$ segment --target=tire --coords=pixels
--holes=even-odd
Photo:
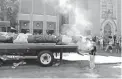
[[[48,51],[41,51],[38,56],[38,58],[37,58],[40,65],[44,67],[48,67],[53,65],[54,57],[52,52]]]

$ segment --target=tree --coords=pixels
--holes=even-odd
[[[0,4],[1,10],[0,15],[3,16],[4,16],[4,21],[7,21],[5,20],[10,21],[10,26],[15,28],[15,27],[17,24],[17,18],[19,10],[19,1],[17,0],[0,0]]]
[[[17,18],[19,10],[19,1],[17,0],[7,0],[7,18],[10,22],[10,26],[15,28],[15,27],[17,24]]]
[[[5,4],[5,0],[0,0],[0,19],[4,20],[4,18],[6,14],[6,9],[5,11],[6,7]]]

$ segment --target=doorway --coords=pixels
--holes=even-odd
[[[112,28],[110,27],[112,27],[110,23],[107,23],[104,28],[104,42],[107,43],[109,42],[109,36],[112,36]]]

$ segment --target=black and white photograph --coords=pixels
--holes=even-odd
[[[81,78],[79,79],[86,78],[115,78],[122,79],[122,60],[121,56],[122,42],[122,0],[0,0],[0,79],[4,78],[8,79],[13,78],[67,78]]]

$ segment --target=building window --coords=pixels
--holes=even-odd
[[[43,15],[44,13],[44,2],[43,1],[45,0],[33,0],[33,12],[34,14]]]
[[[47,30],[46,31],[48,35],[50,34],[52,34],[50,35],[55,34],[56,28],[56,22],[47,22]]]
[[[27,21],[22,20],[21,22],[20,20],[20,32],[22,33],[26,33],[30,32],[29,27],[30,23],[31,22]]]
[[[38,35],[43,34],[43,22],[41,21],[34,21],[33,24],[33,31],[34,35],[40,34]]]
[[[43,34],[43,30],[41,29],[34,29],[33,33],[34,31],[34,35],[42,35]]]
[[[62,17],[62,24],[69,24],[69,15],[67,14],[63,14]]]
[[[8,21],[1,21],[0,24],[0,31],[3,32],[10,32],[10,22]]]
[[[6,27],[2,27],[2,32],[7,32]]]
[[[10,32],[10,27],[4,27],[6,26],[0,28],[1,30],[0,31],[3,32]]]
[[[45,7],[46,15],[49,15],[56,16],[56,9],[57,1],[59,0],[56,0],[56,1],[52,3],[52,2],[47,1],[45,4]]]
[[[50,35],[54,34],[55,31],[53,30],[47,30],[47,34]]]
[[[32,0],[21,0],[21,13],[26,14],[30,14],[32,11]]]

